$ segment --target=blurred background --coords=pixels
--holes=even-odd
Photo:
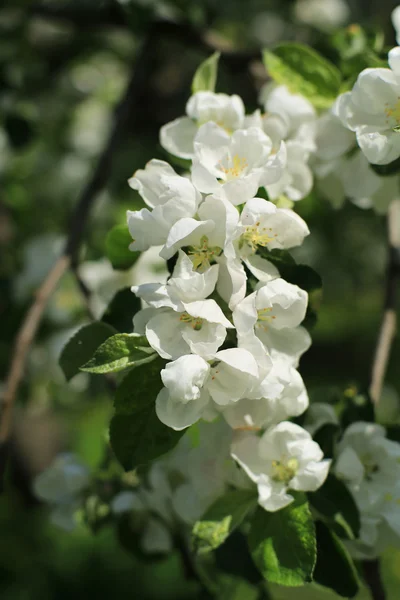
[[[142,278],[149,266],[140,261],[130,272],[114,272],[105,257],[105,236],[114,224],[124,222],[126,210],[140,207],[139,197],[126,183],[129,176],[151,158],[169,159],[157,140],[160,126],[184,113],[192,76],[199,63],[216,49],[222,51],[217,91],[241,94],[249,111],[256,108],[259,89],[267,78],[258,51],[282,40],[299,40],[323,50],[333,29],[356,22],[382,28],[390,46],[395,44],[389,14],[398,2],[391,0],[104,0],[50,0],[46,2],[2,0],[0,10],[0,390],[7,374],[14,337],[35,291],[63,247],[70,215],[106,144],[116,108],[134,72],[135,83],[126,127],[114,150],[111,173],[89,219],[80,258],[79,276],[91,294],[90,310],[99,316],[116,290]],[[31,493],[32,480],[61,450],[70,449],[94,470],[102,459],[112,402],[103,379],[81,374],[67,385],[57,364],[61,347],[79,326],[90,321],[87,303],[73,275],[65,274],[47,309],[30,356],[18,400],[12,443],[12,465],[6,492],[0,498],[0,597],[4,600],[39,600],[123,597],[160,600],[202,598],[196,584],[187,582],[177,555],[148,566],[121,548],[112,527],[104,527],[95,536],[83,526],[68,534],[49,524],[47,513]],[[314,193],[295,207],[310,226],[311,235],[296,256],[319,271],[324,283],[318,321],[313,331],[313,346],[302,360],[301,371],[313,399],[337,387],[367,381],[381,314],[386,250],[384,218],[348,203],[338,212],[325,200]],[[398,401],[400,345],[397,339],[390,365],[383,422],[400,420]],[[311,600],[335,598],[333,594],[313,587],[288,591],[271,587],[271,597],[276,600]],[[383,565],[390,600],[399,598],[400,554],[390,553]],[[150,269],[162,268],[155,257]],[[359,600],[369,598],[365,590]]]

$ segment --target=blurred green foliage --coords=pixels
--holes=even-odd
[[[326,40],[320,32],[304,25],[294,27],[291,0],[197,0],[50,0],[46,2],[4,0],[0,8],[0,226],[0,381],[4,381],[10,361],[12,340],[35,291],[61,248],[71,211],[108,137],[114,111],[136,59],[140,58],[142,75],[125,135],[114,157],[111,176],[90,217],[80,258],[98,302],[93,309],[100,314],[118,286],[131,284],[130,275],[112,275],[103,258],[106,253],[106,235],[113,226],[124,223],[125,210],[140,208],[140,197],[125,183],[130,175],[152,157],[167,158],[158,141],[159,126],[183,113],[195,69],[216,44],[222,51],[218,91],[241,93],[249,110],[257,106],[257,93],[264,80],[260,49],[284,39],[309,43],[324,51]],[[38,505],[31,492],[31,481],[60,449],[71,448],[93,469],[102,461],[108,424],[113,410],[105,379],[82,373],[67,385],[57,364],[60,349],[77,327],[89,321],[86,305],[72,274],[66,275],[49,305],[31,353],[19,398],[7,490],[0,500],[0,597],[5,600],[50,600],[125,597],[162,600],[203,599],[198,584],[187,581],[178,555],[151,565],[140,562],[121,547],[111,526],[93,535],[83,525],[70,535],[49,525],[45,509]],[[298,263],[310,265],[322,276],[324,286],[311,349],[302,360],[301,370],[312,397],[318,397],[320,386],[341,386],[353,381],[366,384],[380,318],[385,259],[385,223],[371,211],[347,204],[339,213],[314,193],[296,207],[309,225],[312,234],[294,255]],[[335,596],[315,586],[289,591],[271,585],[270,592],[274,600],[325,600]],[[352,2],[353,16],[378,20],[387,31],[390,2]],[[389,600],[398,599],[400,554],[391,552],[384,561],[384,577],[389,587]],[[399,372],[400,344],[396,339],[387,381],[400,392]],[[341,60],[360,60],[356,46],[352,55],[340,55]],[[141,53],[143,41],[151,39],[146,54]],[[395,406],[391,421],[398,422],[400,416]]]

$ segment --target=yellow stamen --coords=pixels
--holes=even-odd
[[[185,312],[180,315],[180,321],[190,325],[193,329],[193,330],[198,331],[202,329],[202,324],[203,326],[204,319],[198,317],[194,317],[190,315],[186,312]]]
[[[239,246],[241,249],[245,243],[250,247],[253,252],[256,252],[258,247],[259,246],[266,247],[277,235],[272,233],[272,228],[260,227],[260,223],[258,222],[254,225],[246,227],[246,231],[242,235],[239,242]]]
[[[221,162],[219,163],[220,169],[224,172],[226,176],[226,180],[231,180],[239,177],[248,166],[247,159],[239,157],[236,153],[232,159],[227,159],[228,166],[224,166]]]
[[[216,260],[214,259],[222,253],[222,249],[218,247],[208,247],[208,236],[203,236],[200,241],[200,245],[191,247],[188,251],[188,253],[193,263],[194,269],[203,271],[209,268],[210,264]]]
[[[297,471],[299,464],[297,458],[292,458],[287,461],[283,460],[281,461],[272,461],[272,472],[273,470],[272,479],[275,481],[285,483],[287,484],[295,475]]]
[[[396,127],[400,125],[400,97],[398,97],[398,99],[395,105],[391,106],[387,103],[386,102],[384,111],[386,116],[386,121],[389,126],[393,127],[393,122],[394,120],[396,124],[394,127]]]

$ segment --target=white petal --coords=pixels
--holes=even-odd
[[[215,301],[211,299],[208,299],[184,304],[184,309],[190,315],[196,318],[201,318],[206,320],[211,323],[216,323],[222,325],[227,328],[235,328],[232,324],[225,316],[221,309]]]
[[[229,306],[231,310],[245,297],[246,291],[247,277],[243,266],[240,260],[228,260],[225,256],[221,256],[216,259],[219,265],[219,274],[217,286],[217,291],[221,297]]]
[[[259,495],[258,502],[264,509],[270,512],[275,512],[289,505],[294,499],[291,495],[287,493],[287,488],[282,484],[271,482],[266,476],[258,482],[258,491]]]
[[[291,489],[302,491],[308,491],[310,492],[315,491],[322,486],[328,474],[331,462],[330,460],[324,460],[320,462],[309,462],[303,469],[302,468],[290,482]]]
[[[208,376],[210,368],[207,362],[198,356],[194,355],[185,355],[172,362],[168,363],[165,368],[161,371],[161,378],[164,384],[168,389],[172,397],[176,400],[181,400],[185,402],[198,399],[201,394],[201,389]]]
[[[146,326],[146,337],[151,347],[162,357],[166,359],[176,359],[190,352],[189,346],[182,337],[181,330],[185,326],[180,320],[180,314],[170,309],[160,309],[148,322]]]
[[[163,249],[160,253],[160,256],[166,260],[172,257],[181,247],[193,245],[197,245],[199,242],[201,237],[212,231],[214,229],[215,225],[213,221],[198,221],[192,218],[182,218],[172,226],[165,245]]]
[[[208,395],[204,393],[196,400],[185,403],[171,399],[167,389],[163,388],[157,397],[156,402],[156,413],[161,422],[175,430],[179,431],[188,427],[198,421],[201,417],[203,412],[209,401]]]
[[[160,143],[167,151],[176,156],[186,159],[191,159],[194,154],[194,141],[197,131],[197,126],[189,117],[181,117],[161,127],[160,134]]]
[[[280,276],[277,268],[271,262],[256,254],[253,255],[248,257],[244,262],[247,267],[254,276],[260,281],[265,283]]]
[[[231,455],[241,466],[252,480],[257,483],[260,477],[265,471],[265,461],[259,456],[259,439],[256,435],[248,433],[241,433],[236,435],[231,447]]]
[[[169,224],[164,221],[158,221],[152,212],[145,208],[138,211],[127,211],[127,219],[129,232],[133,239],[132,243],[128,246],[131,251],[143,251],[148,249],[152,246],[164,244],[167,238],[169,229]]]

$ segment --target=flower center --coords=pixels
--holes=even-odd
[[[242,235],[239,242],[239,248],[241,249],[245,243],[250,247],[253,252],[256,252],[258,246],[266,247],[277,235],[272,233],[272,228],[260,227],[260,222],[258,222],[254,225],[246,227],[245,231]]]
[[[389,126],[393,126],[393,120],[396,123],[395,128],[400,125],[400,98],[399,96],[398,100],[394,106],[390,106],[387,102],[385,105],[385,109],[384,111],[387,118],[386,121]]]
[[[194,317],[190,315],[186,312],[183,312],[180,316],[179,320],[184,323],[190,325],[193,329],[193,330],[197,331],[201,330],[203,325],[204,319],[198,317]]]
[[[277,482],[288,484],[295,475],[297,471],[299,464],[297,458],[290,458],[289,460],[275,461],[277,460],[272,461],[272,479]]]
[[[232,158],[228,158],[226,161],[226,166],[223,165],[221,161],[219,164],[220,168],[225,175],[225,179],[228,181],[238,178],[248,166],[247,159],[239,157],[236,153]]]
[[[194,269],[203,271],[209,268],[211,262],[214,262],[216,257],[222,253],[222,249],[216,246],[214,247],[209,247],[208,242],[208,236],[203,236],[200,241],[200,246],[193,246],[187,251],[193,263]]]
[[[372,481],[372,476],[379,471],[379,467],[374,460],[374,458],[369,454],[365,454],[364,456],[360,457],[362,463],[364,467],[365,474],[365,478],[370,481],[371,479]]]

